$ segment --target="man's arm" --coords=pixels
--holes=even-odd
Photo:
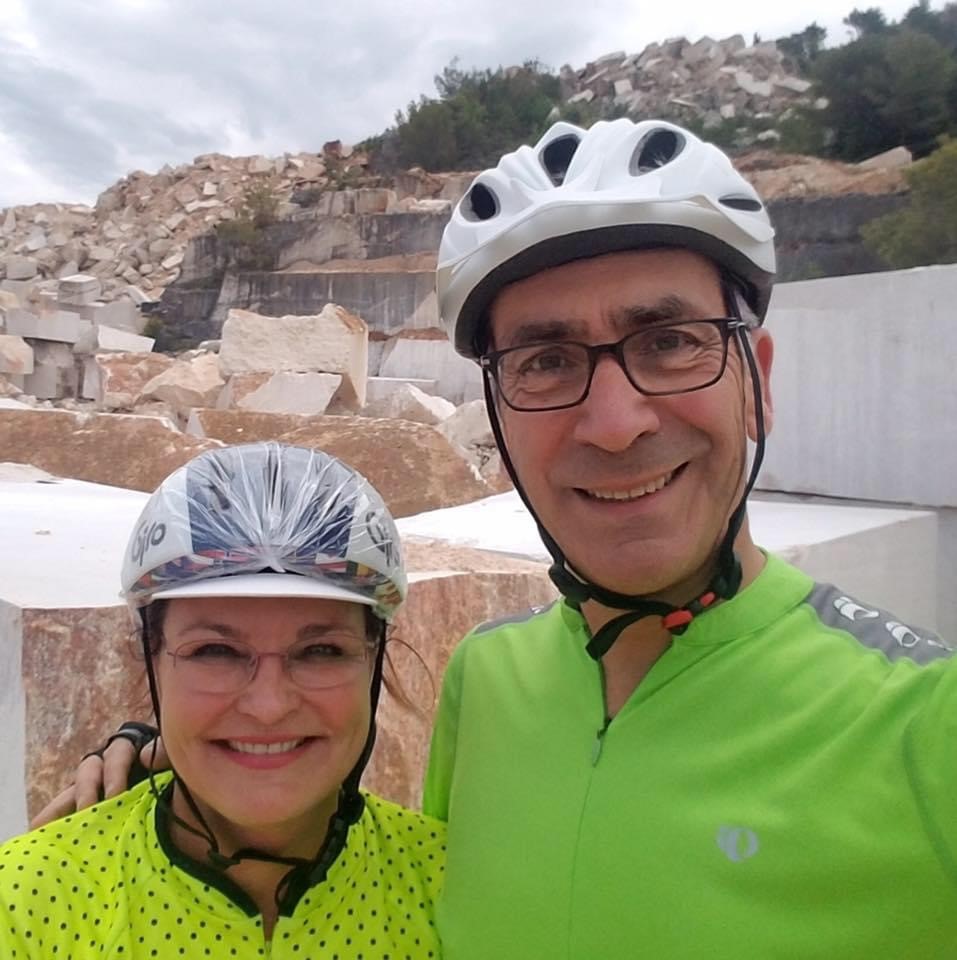
[[[438,707],[435,715],[427,770],[425,776],[423,792],[423,813],[447,821],[454,768],[460,704],[462,675],[464,657],[461,643],[452,654],[444,675]]]
[[[141,780],[149,769],[160,771],[170,766],[161,738],[150,736],[156,732],[146,724],[123,724],[119,730],[109,738],[103,748],[85,756],[78,765],[74,781],[41,810],[31,821],[30,826],[34,829],[121,793]]]

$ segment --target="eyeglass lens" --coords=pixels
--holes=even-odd
[[[633,385],[642,392],[651,395],[663,395],[686,392],[707,386],[719,379],[723,372],[727,354],[727,334],[720,323],[713,321],[690,321],[682,324],[658,325],[638,330],[614,344],[600,348],[569,342],[551,342],[528,345],[507,350],[498,355],[497,380],[505,400],[516,409],[536,410],[576,404],[587,394],[598,352],[614,352]]]

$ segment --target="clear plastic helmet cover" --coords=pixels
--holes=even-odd
[[[150,498],[135,525],[123,560],[122,595],[134,610],[187,585],[209,583],[211,596],[229,594],[229,584],[213,581],[258,573],[286,574],[309,579],[307,595],[350,600],[368,605],[379,618],[389,621],[406,595],[407,583],[396,524],[379,494],[359,472],[321,451],[265,442],[206,451],[170,475]],[[249,589],[250,577],[243,576],[237,595],[284,595],[275,576],[262,578],[264,590]],[[289,595],[300,595],[291,576]],[[189,591],[201,597],[201,587]]]

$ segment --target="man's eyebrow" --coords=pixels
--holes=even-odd
[[[587,324],[583,321],[571,321],[551,319],[536,321],[526,321],[513,330],[503,343],[496,345],[496,349],[503,349],[520,346],[532,343],[582,339],[587,329]]]
[[[701,309],[679,295],[669,295],[654,303],[630,306],[615,312],[611,318],[615,327],[624,333],[646,324],[697,319],[705,319],[705,314]]]

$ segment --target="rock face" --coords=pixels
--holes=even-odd
[[[128,489],[152,492],[171,471],[204,450],[222,445],[215,440],[206,440],[180,433],[170,424],[153,417],[107,414],[85,415],[56,410],[0,410],[0,460],[34,465],[55,475],[111,485]]]
[[[263,317],[249,311],[231,310],[223,328],[219,359],[220,367],[224,375],[262,371],[321,372],[341,375],[351,391],[351,399],[359,407],[365,404],[368,357],[368,328],[361,318],[334,304],[327,304],[319,314],[310,316]]]
[[[243,411],[196,410],[191,417],[188,432],[228,444],[272,439],[308,447],[320,448],[344,460],[365,475],[380,492],[395,516],[400,517],[478,499],[491,493],[490,488],[434,428],[405,421],[333,416],[301,417],[251,413]]]

